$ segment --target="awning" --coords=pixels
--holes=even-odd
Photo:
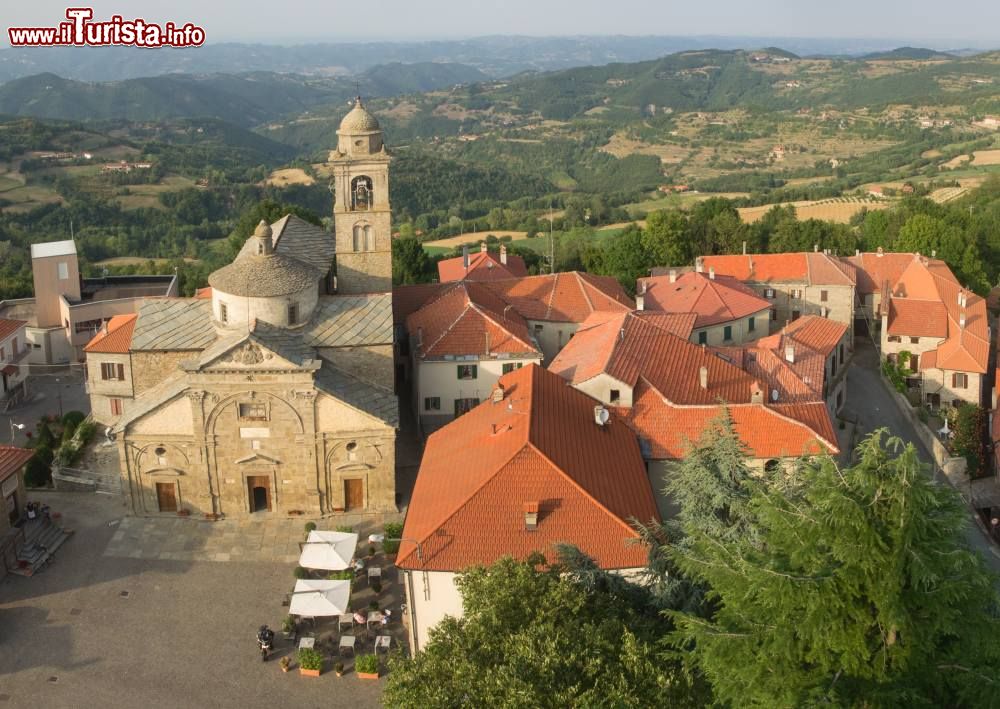
[[[11,376],[18,373],[18,367],[15,365],[7,365],[1,370],[4,375]]]
[[[303,579],[297,581],[291,598],[289,609],[289,614],[309,617],[342,615],[348,611],[349,605],[351,583],[347,580],[313,580]]]
[[[315,530],[310,532],[303,546],[298,565],[305,568],[331,570],[344,570],[350,566],[357,546],[358,535],[354,533]]]

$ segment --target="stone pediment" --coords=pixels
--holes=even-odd
[[[280,464],[282,460],[256,451],[256,453],[236,459],[233,463],[238,464],[255,463]]]
[[[173,467],[166,467],[162,466],[160,467],[154,467],[143,471],[143,473],[147,475],[170,476],[182,476],[186,473],[181,469]]]
[[[303,346],[296,333],[290,333],[280,338],[260,338],[250,334],[245,334],[241,337],[220,340],[202,353],[198,359],[187,363],[185,368],[196,371],[217,370],[243,371],[248,370],[289,370],[305,368],[313,368],[313,351]]]

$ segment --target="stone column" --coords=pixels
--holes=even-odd
[[[211,504],[211,510],[203,510],[207,513],[219,514],[221,510],[218,485],[218,481],[213,479],[206,438],[204,403],[206,395],[205,390],[193,390],[186,392],[192,407],[193,458],[190,464],[192,477],[204,477],[207,491]]]

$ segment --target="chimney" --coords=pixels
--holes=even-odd
[[[701,366],[699,370],[699,379],[701,388],[707,390],[708,388],[708,370],[706,366]]]
[[[470,260],[469,253],[469,249],[467,245],[463,245],[463,267],[467,270],[469,267]]]
[[[860,249],[856,249],[855,255],[856,257],[860,257],[861,251],[860,253]]]
[[[932,258],[936,258],[936,249],[932,249],[931,254]]]
[[[795,356],[794,345],[790,344],[785,346],[785,358],[787,362],[791,363],[795,363]]]
[[[536,502],[526,502],[523,507],[524,511],[524,515],[525,529],[528,531],[533,531],[537,529],[539,510],[539,503],[535,501]]]
[[[744,240],[742,243],[742,254],[746,256],[747,250],[747,242]]]
[[[818,253],[819,249],[819,245],[818,243],[814,243],[814,253]]]
[[[671,283],[675,283],[677,279],[677,272],[674,268],[669,271],[669,282]]]
[[[500,246],[500,261],[502,265],[507,265],[507,248],[505,244]]]
[[[702,273],[704,269],[703,261],[702,257],[697,257],[695,261],[695,269],[697,273]]]
[[[764,393],[760,382],[756,380],[752,382],[751,389],[751,404],[763,404],[764,400]]]
[[[482,241],[480,245],[480,249],[482,253],[486,253],[488,249],[487,245],[485,241]]]
[[[635,299],[636,304],[636,308],[639,312],[644,310],[644,292],[638,292]]]
[[[876,253],[878,258],[879,258],[883,257],[884,253],[883,247],[879,246]]]
[[[961,312],[959,322],[960,328],[964,329],[966,324],[966,316],[965,311]]]
[[[710,267],[709,270],[709,278],[712,280],[716,279],[715,278],[715,272],[714,267]]]
[[[496,404],[502,402],[505,394],[503,386],[498,382],[495,386],[492,391],[491,398],[492,403]]]

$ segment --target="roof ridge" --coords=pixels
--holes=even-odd
[[[553,302],[555,298],[555,294],[559,284],[559,272],[554,272],[551,274],[553,285],[549,295],[548,301],[546,304],[546,311],[545,315],[547,320],[551,315],[553,307]]]
[[[772,413],[786,420],[811,432],[819,440],[825,443],[833,450],[839,452],[840,450],[838,445],[830,442],[824,438],[810,426],[804,422],[781,412],[766,403],[760,404],[748,404],[751,406],[760,406]],[[825,410],[825,403],[821,401],[813,402],[801,402],[778,404],[780,406],[823,406]]]
[[[576,277],[576,282],[582,293],[586,301],[591,312],[595,312],[595,307],[592,299],[589,294],[588,289],[589,283],[584,279],[582,277],[578,271],[573,272]]]
[[[501,323],[491,314],[495,311],[485,308],[470,299],[470,306],[477,311],[480,315],[488,320],[498,327],[505,331],[509,336],[537,352],[538,350],[534,345],[526,341],[516,334],[506,325]]]

